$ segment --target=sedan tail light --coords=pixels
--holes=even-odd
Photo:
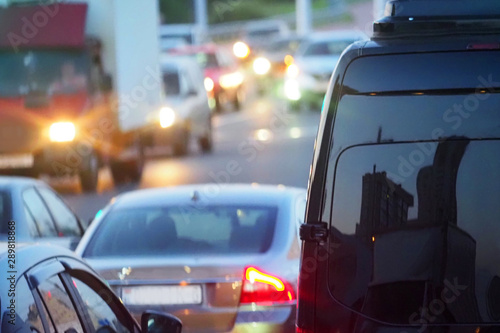
[[[291,285],[278,277],[265,273],[254,267],[246,267],[244,273],[242,291],[240,302],[241,304],[256,303],[262,305],[267,305],[292,301],[296,299],[294,291]]]

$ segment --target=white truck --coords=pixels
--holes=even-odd
[[[209,41],[208,37],[204,30],[199,26],[195,24],[164,24],[159,27],[160,47],[161,51],[167,52],[171,49],[178,48],[187,45],[197,45],[205,43]]]
[[[63,2],[15,1],[0,0],[0,72],[4,74],[0,78],[0,168],[36,176],[41,173],[53,176],[78,174],[84,191],[96,190],[100,165],[109,165],[115,183],[138,181],[141,177],[144,161],[142,134],[148,114],[160,111],[163,93],[159,62],[158,1],[116,0],[67,0]]]

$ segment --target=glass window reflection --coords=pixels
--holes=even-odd
[[[500,141],[494,140],[475,141],[465,137],[452,136],[440,142],[424,142],[427,153],[422,152],[422,143],[392,143],[349,148],[339,156],[336,172],[331,228],[335,245],[330,261],[331,290],[335,297],[345,304],[379,320],[403,324],[418,323],[424,314],[422,308],[432,314],[434,323],[467,323],[494,322],[499,320],[498,301],[492,301],[500,298],[499,283],[500,269],[497,259],[500,255],[500,242],[496,237],[500,232],[500,225],[497,220],[500,215],[500,157],[490,153],[500,150]],[[410,157],[420,151],[418,162]]]

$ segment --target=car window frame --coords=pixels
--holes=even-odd
[[[31,237],[36,238],[41,238],[42,236],[41,235],[39,226],[34,217],[32,213],[26,205],[23,199],[23,209],[24,215],[26,222],[28,225],[28,231]],[[35,231],[37,233],[33,233]],[[32,231],[34,228],[33,232]]]
[[[105,291],[107,296],[112,298],[112,302],[107,301],[115,314],[118,310],[133,326],[133,333],[141,333],[140,326],[113,291],[102,281],[97,277],[87,270],[90,269],[82,263],[69,257],[67,258],[59,257],[61,258],[50,258],[38,263],[29,269],[24,275],[42,319],[43,327],[46,332],[52,332],[46,328],[49,328],[51,324],[55,331],[57,329],[50,312],[45,305],[41,297],[39,287],[40,284],[56,276],[60,279],[74,307],[81,325],[85,333],[92,332],[96,332],[91,324],[91,319],[84,302],[72,281],[72,277],[78,278],[102,297],[101,293],[97,292],[95,286]]]
[[[32,292],[35,296],[39,309],[43,309],[44,315],[47,316],[47,323],[50,322],[55,332],[57,332],[57,328],[49,310],[45,304],[39,289],[40,284],[56,276],[57,276],[63,285],[73,306],[74,307],[81,325],[85,333],[90,331],[86,322],[82,320],[81,314],[79,311],[78,304],[76,304],[72,295],[68,288],[66,283],[61,276],[67,269],[63,263],[57,259],[60,258],[51,257],[35,264],[35,265],[28,269],[24,275]]]
[[[32,284],[26,274],[22,274],[16,283],[16,290],[19,290],[20,286],[19,287],[19,282],[24,281],[25,287],[26,285],[31,296],[37,309],[42,325],[44,332],[56,332],[52,321],[42,301],[37,288],[32,287]]]
[[[88,286],[95,291],[97,290],[91,286],[93,285],[97,285],[100,288],[106,291],[111,298],[115,301],[114,304],[118,307],[121,312],[132,321],[134,328],[134,333],[141,333],[141,328],[140,324],[135,319],[125,306],[121,300],[107,284],[106,282],[101,279],[97,276],[93,274],[85,264],[81,262],[71,258],[62,258],[60,260],[65,267],[67,267],[66,272],[70,278],[70,286],[74,288],[71,277],[74,277],[85,283]],[[92,280],[92,285],[90,283],[89,285],[88,280]]]
[[[132,323],[133,329],[131,333],[140,333],[140,326],[120,300],[108,286],[98,279],[84,270],[74,269],[76,270],[69,270],[61,273],[63,281],[71,288],[75,298],[77,299],[81,308],[80,310],[84,313],[86,319],[86,323],[91,323],[91,317],[79,292],[73,284],[73,277],[79,280],[101,297],[109,306],[118,319],[117,311],[121,316]],[[101,292],[104,290],[107,297],[111,298],[111,302],[109,300],[104,300]],[[90,332],[94,332],[96,330],[91,326]],[[95,290],[100,288],[100,291]]]
[[[37,190],[36,186],[35,185],[31,185],[24,188],[23,189],[21,195],[23,201],[23,205],[31,215],[31,216],[35,222],[39,234],[37,238],[56,238],[60,237],[60,231],[55,220],[53,215],[47,204],[43,198]],[[33,190],[37,196],[38,196],[42,203],[44,208],[45,208],[48,213],[56,234],[52,236],[47,236],[41,235],[40,230],[40,228],[38,224],[38,221],[36,220],[34,215],[29,208],[27,201],[24,196],[25,192],[29,190]]]
[[[83,237],[84,229],[81,221],[76,214],[57,193],[48,187],[44,186],[34,186],[37,193],[42,200],[51,215],[55,225],[58,226],[55,216],[56,213],[51,210],[49,205],[48,205],[47,201],[42,194],[41,190],[44,190],[48,192],[53,194],[55,198],[59,200],[60,202],[76,220],[77,224],[80,234],[76,236],[67,236],[63,235],[62,237]],[[58,233],[61,231],[57,228]]]
[[[64,271],[48,276],[47,278],[40,282],[40,284],[49,280],[50,279],[57,277],[63,286],[69,299],[70,299],[72,305],[76,313],[79,322],[81,327],[85,333],[88,332],[94,332],[88,328],[91,326],[88,323],[88,319],[83,317],[84,313],[79,307],[81,306],[81,303],[75,299],[71,290],[67,287],[71,284],[67,284],[63,277]],[[57,333],[58,331],[57,326],[51,313],[43,299],[38,285],[36,288],[36,290],[41,300],[41,302],[44,308],[44,311],[50,319],[54,328]]]

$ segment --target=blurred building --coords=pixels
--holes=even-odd
[[[470,141],[468,140],[448,140],[439,144],[436,151],[432,165],[422,168],[419,172],[417,178],[417,190],[419,202],[418,209],[418,221],[422,223],[435,225],[440,224],[457,224],[457,213],[456,190],[457,173],[466,148]]]
[[[395,229],[399,229],[408,222],[408,209],[414,205],[414,197],[400,186],[402,185],[395,183],[387,177],[386,172],[377,172],[375,165],[372,173],[365,174],[362,179],[362,202],[361,207],[360,222],[356,227],[356,235],[364,240],[371,242],[374,234],[379,233],[385,230]]]

